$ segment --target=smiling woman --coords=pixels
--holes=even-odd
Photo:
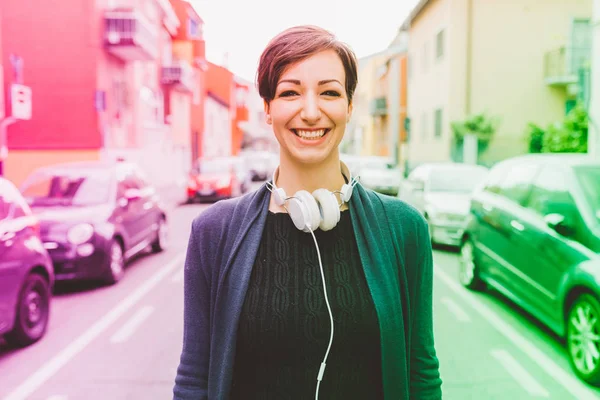
[[[270,42],[261,57],[258,72],[258,84],[267,119],[280,146],[280,159],[271,181],[240,198],[218,202],[197,217],[192,226],[185,267],[184,344],[174,390],[175,400],[210,399],[318,398],[337,399],[441,399],[441,383],[432,329],[432,253],[426,223],[418,212],[397,199],[363,188],[340,159],[339,146],[352,112],[352,99],[357,82],[357,61],[352,51],[328,31],[312,26],[301,26],[287,29]]]

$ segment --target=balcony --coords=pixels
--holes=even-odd
[[[176,60],[167,65],[162,67],[161,80],[162,84],[170,86],[175,90],[193,93],[196,82],[195,79],[195,72],[188,62],[180,60]]]
[[[591,60],[591,48],[563,47],[554,50],[546,52],[544,62],[544,74],[545,82],[551,86],[566,86],[578,83],[580,71],[582,69],[588,68]]]
[[[380,97],[372,100],[370,104],[370,114],[373,116],[383,116],[387,115],[387,99],[384,97]]]
[[[134,10],[113,10],[105,12],[104,19],[105,24],[104,37],[104,44],[108,52],[114,55],[124,61],[147,61],[157,59],[159,54],[158,41],[158,30],[154,27],[142,16]]]

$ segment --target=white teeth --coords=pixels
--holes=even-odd
[[[314,131],[310,131],[296,130],[296,133],[301,137],[305,139],[314,139],[319,138],[324,135],[324,134],[326,130],[322,129],[320,130]]]

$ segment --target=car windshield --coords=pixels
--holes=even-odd
[[[231,170],[233,162],[230,158],[216,158],[214,159],[201,159],[197,160],[193,168],[193,172],[199,174],[215,174],[226,173]]]
[[[598,222],[600,222],[600,166],[583,166],[575,168],[575,173],[582,188],[585,199],[593,212]]]
[[[488,171],[484,168],[475,168],[462,167],[458,168],[438,168],[431,171],[429,181],[428,190],[432,192],[444,192],[469,193],[473,191],[482,181],[486,176]]]
[[[35,172],[28,178],[20,190],[30,206],[87,206],[103,204],[109,201],[111,185],[111,175],[106,169],[70,169],[66,170],[46,170]]]

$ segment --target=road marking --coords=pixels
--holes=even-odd
[[[117,320],[130,309],[138,303],[142,298],[146,294],[157,285],[162,282],[164,278],[182,263],[185,254],[181,253],[175,257],[172,261],[148,279],[132,293],[106,314],[102,318],[50,360],[44,364],[4,398],[4,400],[24,400],[34,392],[88,345],[105,331]]]
[[[124,325],[111,337],[110,341],[113,343],[122,343],[126,341],[144,321],[151,315],[154,310],[153,306],[146,306],[137,311],[137,313],[132,316],[128,322]]]
[[[504,350],[498,349],[490,350],[491,355],[499,361],[499,362],[516,381],[528,392],[530,396],[548,398],[549,394],[535,379],[511,354]]]
[[[458,320],[462,322],[470,322],[470,318],[466,312],[456,303],[451,299],[447,297],[443,297],[442,296],[441,301],[455,317]]]
[[[520,334],[491,309],[479,300],[471,293],[457,283],[451,278],[440,267],[434,266],[434,274],[439,278],[453,291],[463,299],[498,331],[502,334],[517,347],[526,354],[560,385],[561,385],[578,400],[597,400],[600,398],[595,395],[580,381],[562,368],[528,340]]]
[[[184,273],[185,269],[183,268],[182,268],[174,274],[173,275],[171,279],[171,282],[177,283],[183,281],[184,277]]]
[[[64,395],[55,395],[48,397],[47,400],[68,400],[68,397]]]

